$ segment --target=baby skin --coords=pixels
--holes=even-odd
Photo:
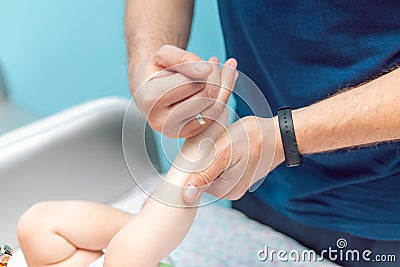
[[[201,156],[210,152],[213,147],[212,142],[203,142],[199,151],[200,144],[204,139],[215,140],[224,129],[227,119],[226,109],[217,121],[200,134],[185,141],[180,154],[162,182],[152,196],[142,208],[139,214],[130,214],[108,206],[91,202],[73,201],[43,202],[35,205],[25,212],[18,223],[17,232],[19,243],[29,267],[86,267],[103,254],[103,249],[107,247],[104,262],[104,267],[155,267],[180,244],[190,229],[197,211],[198,203],[194,203],[189,206],[182,198],[183,186],[190,172],[197,168],[193,162],[198,160]],[[220,91],[232,91],[237,77],[236,71],[225,63],[219,72],[221,85]]]

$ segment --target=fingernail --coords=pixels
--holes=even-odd
[[[210,57],[209,61],[211,62],[218,63],[219,63],[219,61],[217,57],[215,56],[211,56],[213,57]]]
[[[200,190],[196,187],[194,185],[190,184],[185,188],[183,193],[184,195],[185,200],[189,203],[193,203],[198,197],[200,193]]]
[[[237,61],[235,59],[231,58],[229,61],[229,66],[233,68],[236,68],[237,66]]]
[[[207,63],[203,62],[199,62],[195,63],[195,70],[200,73],[210,72],[208,71],[210,71],[210,67]]]

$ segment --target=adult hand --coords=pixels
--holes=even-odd
[[[132,92],[136,103],[140,111],[146,116],[150,126],[154,129],[169,137],[193,137],[209,126],[222,112],[225,106],[220,103],[224,104],[229,100],[230,90],[221,87],[221,75],[217,58],[213,57],[206,62],[196,55],[171,45],[165,45],[146,60],[142,62],[133,70],[134,74],[131,81]],[[237,64],[235,59],[230,59],[224,64],[236,70]],[[195,116],[200,113],[206,122],[203,124],[199,123]]]
[[[187,180],[183,196],[186,202],[192,203],[205,191],[219,198],[224,198],[236,200],[243,196],[250,187],[253,184],[265,176],[278,165],[284,161],[284,157],[277,120],[275,119],[250,116],[239,120],[227,128],[218,138],[215,143],[215,153],[210,153],[209,158],[205,159],[206,162],[211,162],[208,166],[197,172],[190,174]]]

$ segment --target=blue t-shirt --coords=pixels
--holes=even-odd
[[[248,75],[262,90],[275,114],[279,107],[287,105],[296,108],[307,106],[332,94],[343,88],[356,85],[374,78],[400,63],[400,1],[386,0],[347,1],[331,0],[316,1],[312,0],[295,1],[291,0],[257,0],[241,1],[219,0],[220,15],[225,39],[227,56],[238,58],[239,70]],[[390,142],[363,148],[345,149],[333,152],[304,156],[303,166],[293,168],[288,168],[282,165],[270,173],[260,188],[253,193],[261,200],[288,217],[304,224],[348,233],[362,237],[385,240],[400,240],[400,142]],[[237,111],[241,116],[249,114],[239,100]],[[400,114],[389,114],[399,119]]]

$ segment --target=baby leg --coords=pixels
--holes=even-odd
[[[17,233],[20,245],[29,267],[62,267],[66,266],[85,267],[102,255],[102,249],[106,247],[115,234],[134,217],[132,215],[105,205],[94,203],[78,201],[60,201],[58,202],[43,202],[35,205],[26,211],[21,218],[17,227]]]

